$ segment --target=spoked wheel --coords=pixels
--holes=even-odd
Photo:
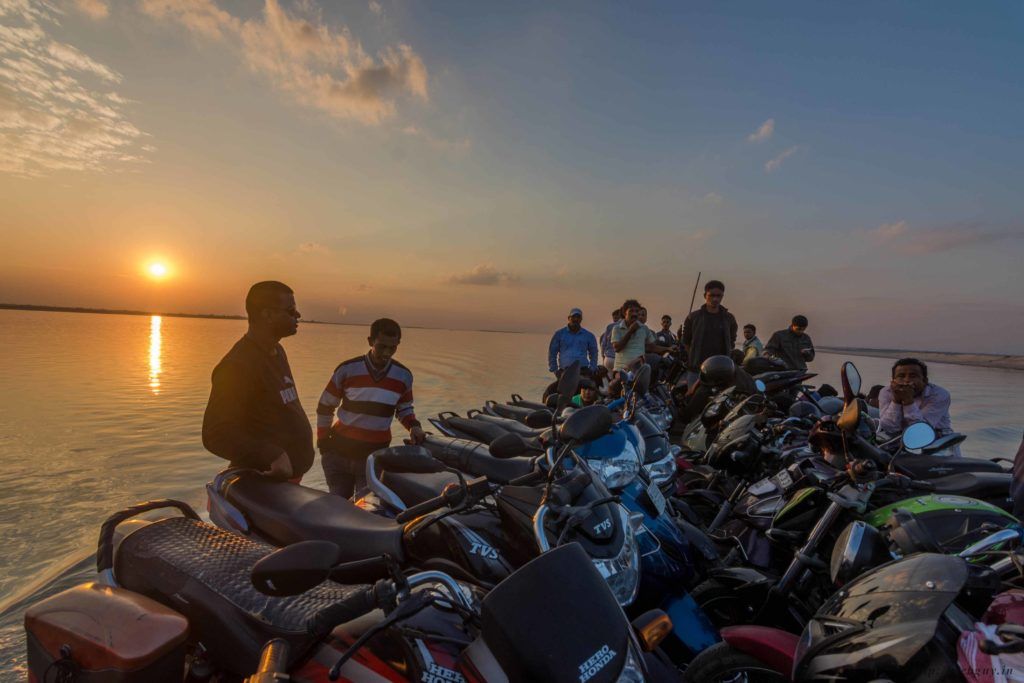
[[[721,642],[705,650],[695,657],[685,672],[684,680],[690,683],[778,683],[790,680],[788,676],[781,674],[755,658],[734,648],[727,643]]]

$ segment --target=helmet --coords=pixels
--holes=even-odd
[[[820,415],[816,407],[812,404],[806,401],[795,401],[790,407],[788,412],[791,417],[815,419],[819,417]]]
[[[702,383],[714,388],[722,388],[728,386],[733,383],[735,376],[735,364],[732,359],[724,355],[717,355],[710,357],[703,362],[700,368],[700,379]]]
[[[836,396],[826,396],[818,401],[820,407],[823,413],[827,415],[837,415],[841,413],[844,407],[844,401]]]

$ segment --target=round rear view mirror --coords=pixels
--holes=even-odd
[[[848,361],[843,364],[841,373],[843,381],[844,389],[849,389],[849,395],[845,396],[848,401],[860,393],[862,380],[858,370],[854,364]]]
[[[931,425],[926,422],[917,422],[906,428],[902,435],[902,443],[904,447],[909,450],[915,450],[923,448],[932,443],[936,439],[936,434]]]

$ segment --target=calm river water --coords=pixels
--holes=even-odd
[[[201,448],[200,429],[212,367],[245,330],[245,321],[39,312],[0,311],[0,337],[5,341],[0,361],[0,534],[5,548],[0,557],[0,681],[25,680],[21,615],[26,605],[46,594],[83,580],[90,570],[99,524],[113,511],[142,500],[169,497],[203,505],[203,486],[225,463]],[[423,419],[445,409],[462,412],[490,398],[505,400],[513,390],[535,400],[550,378],[546,371],[547,335],[406,329],[398,358],[413,370],[417,414]],[[969,435],[963,453],[974,456],[1014,455],[1024,426],[1024,373],[934,363],[929,374],[953,394],[953,427]],[[367,330],[361,326],[301,325],[298,335],[284,342],[304,406],[312,421],[319,395],[337,362],[365,352]],[[891,360],[855,357],[866,386],[885,382]],[[822,353],[812,367],[822,381],[838,386],[838,368],[845,358]],[[303,483],[323,488],[323,477],[317,461]]]

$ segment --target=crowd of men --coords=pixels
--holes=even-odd
[[[315,460],[313,431],[300,402],[289,362],[280,341],[297,333],[300,316],[292,290],[281,282],[267,281],[252,285],[245,300],[249,328],[215,367],[202,429],[203,446],[235,466],[255,469],[275,478],[299,482]],[[740,365],[762,356],[779,359],[788,369],[805,370],[816,355],[804,315],[793,316],[789,327],[773,333],[767,344],[762,345],[753,324],[744,324],[742,345],[736,347],[738,327],[735,317],[722,304],[725,286],[715,279],[704,285],[704,305],[689,314],[677,334],[671,333],[672,317],[663,314],[658,333],[647,327],[647,310],[633,298],[612,312],[612,320],[598,339],[582,326],[583,312],[577,308],[570,309],[567,325],[554,334],[549,345],[548,368],[556,375],[576,360],[592,375],[582,383],[575,405],[594,403],[612,378],[646,354],[675,354],[685,361],[689,383],[695,382],[703,362],[715,356],[730,356]],[[347,498],[364,485],[366,456],[392,441],[391,425],[395,416],[408,432],[411,443],[422,443],[426,435],[413,410],[413,373],[394,358],[403,334],[398,322],[383,317],[370,325],[367,352],[339,364],[330,375],[317,407],[316,442],[329,491]],[[949,392],[929,380],[927,364],[911,357],[894,363],[889,386],[875,386],[867,399],[879,408],[879,433],[897,434],[913,422],[927,421],[940,435],[951,432]],[[1014,466],[1014,493],[1024,513],[1024,442]]]
[[[722,303],[726,288],[720,280],[710,280],[704,286],[704,303],[688,315],[676,334],[672,332],[672,318],[668,314],[661,316],[661,328],[656,332],[647,326],[648,311],[635,299],[627,300],[611,313],[612,322],[608,324],[598,340],[593,333],[582,327],[583,314],[580,308],[570,309],[567,325],[554,333],[549,344],[548,369],[554,374],[576,361],[593,373],[601,366],[614,373],[622,370],[646,353],[675,354],[686,361],[688,383],[692,385],[698,377],[701,364],[711,356],[728,355],[738,364],[762,356],[780,359],[788,369],[805,370],[815,354],[813,342],[807,333],[808,319],[802,315],[793,316],[789,327],[773,333],[767,345],[762,344],[752,323],[743,325],[743,343],[737,348],[738,325],[735,317]]]

